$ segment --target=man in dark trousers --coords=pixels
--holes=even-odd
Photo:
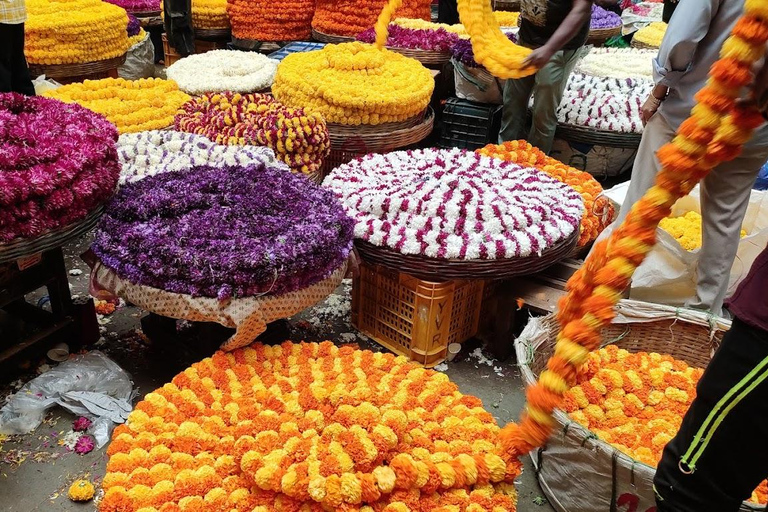
[[[527,141],[548,154],[551,150],[557,125],[557,113],[569,76],[580,56],[588,37],[593,0],[521,0],[519,43],[533,50],[525,63],[540,69],[536,74],[524,78],[506,80],[503,96],[504,105],[499,143],[523,138],[529,102],[532,95],[534,99],[532,127]],[[600,5],[613,5],[617,0],[594,0]]]
[[[24,53],[24,24],[26,17],[25,0],[0,0],[0,92],[15,92],[30,95],[35,95]]]

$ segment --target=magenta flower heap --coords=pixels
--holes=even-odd
[[[182,173],[162,173],[125,186],[110,204],[102,219],[92,248],[103,264],[115,271],[119,277],[135,284],[193,296],[217,298],[221,301],[264,294],[276,295],[303,289],[325,279],[343,265],[351,249],[354,225],[332,193],[320,188],[306,178],[262,164],[244,166],[196,167]]]
[[[81,220],[112,196],[116,188],[120,172],[116,149],[117,129],[103,117],[76,104],[65,104],[57,100],[4,93],[0,95],[0,245],[19,239],[34,238],[53,230],[71,225]]]

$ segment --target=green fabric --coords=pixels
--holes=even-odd
[[[511,79],[506,81],[503,93],[504,103],[499,143],[525,138],[524,131],[531,95],[534,97],[532,126],[527,138],[528,142],[549,154],[551,151],[557,126],[557,109],[561,102],[567,81],[583,49],[563,50],[556,52],[550,61],[534,75],[520,79]]]

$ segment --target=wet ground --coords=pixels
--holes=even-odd
[[[50,411],[43,424],[32,433],[22,436],[13,436],[0,440],[0,512],[65,511],[95,511],[94,503],[78,504],[72,502],[65,496],[69,485],[78,478],[88,478],[98,485],[105,472],[106,458],[105,449],[97,449],[85,455],[77,455],[71,448],[78,435],[72,432],[73,416],[59,408]],[[139,397],[171,380],[174,375],[192,363],[210,354],[160,345],[162,341],[151,342],[141,333],[140,320],[145,313],[135,307],[123,306],[110,315],[99,315],[101,337],[95,346],[85,348],[102,350],[131,374],[139,391]],[[518,417],[523,404],[522,386],[518,369],[512,360],[504,362],[494,361],[475,340],[466,344],[454,362],[439,365],[436,369],[446,373],[464,392],[481,398],[486,408],[502,425]],[[324,302],[294,318],[287,325],[288,338],[293,341],[314,341],[331,340],[341,343],[358,343],[364,348],[379,351],[384,349],[356,331],[350,324],[350,282],[346,282]],[[553,510],[544,499],[531,468],[527,463],[526,471],[518,482],[519,512],[549,512]],[[78,257],[89,244],[86,239],[65,249],[73,297],[88,297],[88,266]],[[4,404],[25,382],[54,365],[52,361],[36,360],[28,362],[28,369],[20,375],[0,375],[0,405]]]

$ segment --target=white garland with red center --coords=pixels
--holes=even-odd
[[[371,154],[337,168],[326,178],[324,185],[339,197],[346,211],[356,222],[355,237],[379,246],[388,247],[406,255],[421,255],[432,258],[469,260],[484,259],[503,259],[538,255],[568,238],[578,229],[583,210],[581,196],[570,187],[537,170],[455,149],[427,149],[423,150],[394,152],[385,155]]]

